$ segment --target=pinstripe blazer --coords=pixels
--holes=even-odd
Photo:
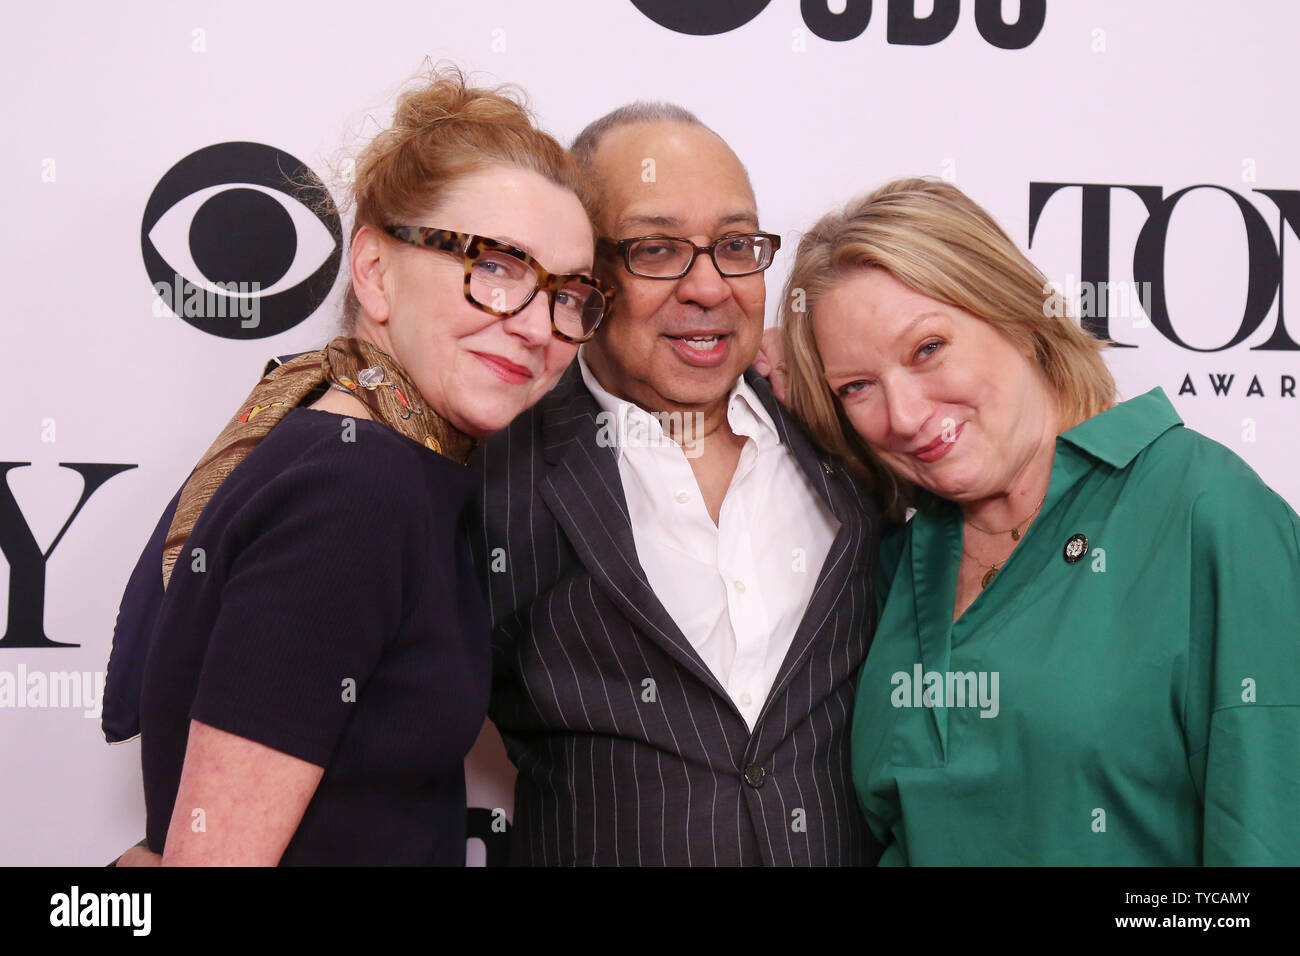
[[[576,361],[547,396],[479,449],[483,524],[471,534],[489,598],[493,625],[494,684],[491,714],[518,772],[510,858],[515,865],[841,865],[873,863],[880,853],[860,814],[850,774],[850,718],[855,682],[874,628],[873,579],[881,523],[876,506],[839,465],[820,456],[754,371],[745,374],[775,422],[780,435],[840,523],[806,611],[752,733],[729,697],[655,596],[638,561],[614,448],[597,444],[599,406],[583,382]]]

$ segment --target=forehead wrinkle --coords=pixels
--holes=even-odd
[[[619,217],[617,224],[619,231],[632,226],[645,226],[661,228],[680,228],[681,220],[676,217],[659,215],[634,214]]]
[[[635,213],[618,217],[616,227],[619,232],[637,226],[682,230],[683,220],[674,216]],[[729,213],[718,218],[714,222],[712,231],[739,224],[752,225],[757,228],[757,215],[755,210],[744,210]]]
[[[719,226],[731,225],[740,223],[753,224],[757,227],[758,219],[756,209],[731,213],[717,221]]]

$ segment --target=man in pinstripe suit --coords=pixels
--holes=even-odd
[[[778,242],[760,232],[749,176],[726,144],[685,110],[664,104],[634,104],[594,122],[575,142],[574,151],[594,174],[601,190],[604,275],[619,289],[614,312],[551,393],[480,449],[483,525],[472,535],[486,579],[493,620],[494,688],[491,715],[518,770],[511,861],[539,865],[846,865],[873,863],[879,852],[859,813],[850,775],[849,734],[854,682],[875,623],[871,584],[881,523],[876,506],[838,465],[815,450],[751,366],[762,335],[765,269]]]

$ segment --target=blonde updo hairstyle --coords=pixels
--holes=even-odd
[[[831,287],[862,269],[879,267],[914,291],[980,318],[1004,336],[1041,370],[1055,397],[1063,431],[1112,406],[1115,399],[1115,383],[1100,353],[1109,345],[1087,334],[1070,318],[1060,295],[985,210],[950,183],[910,177],[893,181],[821,218],[800,241],[781,305],[790,405],[820,445],[843,458],[848,466],[878,497],[892,519],[901,520],[915,490],[879,461],[849,422],[838,399],[827,385],[812,326],[817,304]]]
[[[432,69],[398,99],[393,124],[367,144],[356,159],[350,198],[355,211],[350,240],[363,225],[382,230],[385,225],[420,224],[462,178],[500,164],[530,170],[576,195],[594,223],[594,195],[587,178],[565,147],[538,127],[521,91],[514,87],[475,88],[469,85],[463,73],[453,66]],[[343,304],[344,332],[354,334],[360,306],[350,280]]]

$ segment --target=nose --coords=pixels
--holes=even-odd
[[[502,320],[506,331],[522,340],[524,344],[530,347],[543,347],[548,344],[552,337],[552,329],[550,313],[550,305],[546,290],[540,288],[523,310]]]
[[[687,274],[680,279],[676,290],[678,299],[683,302],[692,302],[706,308],[712,308],[726,301],[733,293],[729,284],[716,268],[710,255],[701,252],[696,258]]]
[[[920,384],[906,374],[892,377],[882,382],[891,436],[900,442],[909,442],[916,437],[930,417],[932,405],[924,395]]]

